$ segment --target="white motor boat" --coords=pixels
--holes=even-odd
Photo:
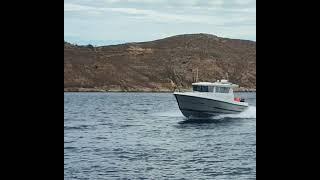
[[[178,103],[179,108],[184,116],[188,118],[206,118],[223,114],[236,114],[242,112],[248,108],[248,103],[244,101],[244,99],[234,97],[233,88],[238,87],[238,85],[230,83],[226,80],[217,81],[213,83],[211,82],[198,82],[192,84],[193,88],[193,92],[174,92],[174,95]]]

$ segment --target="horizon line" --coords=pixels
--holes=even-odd
[[[244,39],[236,38],[226,37],[218,36],[213,34],[205,33],[188,33],[186,34],[178,34],[161,38],[151,40],[141,41],[129,41],[125,42],[121,40],[97,40],[98,39],[92,40],[86,40],[89,41],[102,41],[100,42],[107,41],[112,41],[116,42],[118,41],[118,43],[113,43],[107,44],[109,43],[101,44],[96,44],[88,42],[86,43],[76,42],[74,42],[78,40],[72,40],[70,41],[65,39],[65,36],[63,41],[73,45],[85,46],[88,45],[97,46],[95,47],[102,46],[119,45],[125,44],[136,43],[150,42],[155,41],[172,37],[184,35],[209,35],[214,36],[219,38],[235,40],[240,40],[247,41],[256,42],[256,38],[255,40],[249,39]],[[86,41],[85,39],[84,41]]]

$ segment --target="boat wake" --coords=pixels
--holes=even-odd
[[[246,110],[238,114],[234,114],[220,115],[213,117],[212,118],[212,119],[216,119],[233,118],[248,119],[252,119],[256,118],[256,106],[249,106]]]
[[[213,117],[212,117],[208,119],[213,119],[218,120],[227,118],[230,119],[236,118],[237,119],[252,119],[256,118],[256,106],[249,106],[247,110],[238,114],[232,114],[220,115]],[[151,114],[154,116],[163,117],[184,117],[183,114],[179,111],[166,111],[168,112],[163,112],[155,113]],[[198,118],[194,117],[196,118],[190,118],[193,119],[204,119],[202,118]]]

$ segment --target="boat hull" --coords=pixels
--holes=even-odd
[[[239,104],[227,102],[211,99],[179,94],[174,94],[179,106],[179,108],[184,116],[188,118],[195,117],[206,118],[224,114],[237,114],[242,112],[247,109],[248,105]]]

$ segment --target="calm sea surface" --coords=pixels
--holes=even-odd
[[[179,110],[174,96],[169,93],[64,93],[64,179],[198,179],[256,179],[256,93],[238,93],[237,95],[246,98],[250,105],[249,110],[237,115],[221,116],[208,120],[195,120],[187,121]]]

